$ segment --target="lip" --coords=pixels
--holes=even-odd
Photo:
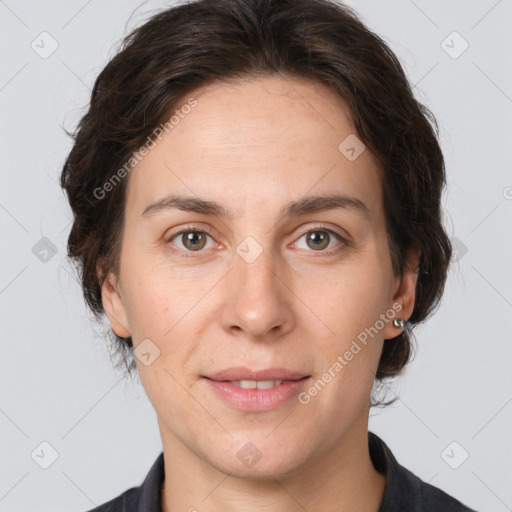
[[[203,376],[202,380],[206,383],[207,388],[229,405],[239,410],[250,412],[259,412],[273,410],[299,394],[310,380],[310,376],[282,368],[271,368],[263,370],[255,371],[240,367],[233,367],[213,373],[209,376]],[[278,380],[286,381],[270,389],[245,389],[235,385],[231,382],[240,380]]]
[[[255,371],[245,367],[229,367],[229,368],[203,376],[213,381],[228,381],[251,380],[255,380],[259,381],[264,380],[274,380],[293,381],[309,377],[309,375],[284,368],[270,368]]]

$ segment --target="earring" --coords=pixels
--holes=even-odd
[[[400,318],[396,318],[393,322],[394,326],[395,326],[399,328],[404,329],[405,325],[405,323],[404,319]]]

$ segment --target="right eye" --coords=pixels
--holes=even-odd
[[[174,247],[178,241],[183,246],[181,247],[177,246],[177,251],[186,253],[195,252],[199,252],[204,249],[207,243],[207,238],[211,239],[211,235],[208,232],[208,230],[188,227],[172,234],[171,236],[167,238],[167,242],[172,244]],[[177,242],[173,242],[175,239]]]

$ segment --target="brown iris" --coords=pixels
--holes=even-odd
[[[203,249],[206,242],[206,233],[198,231],[192,231],[182,234],[182,238],[183,244],[187,249],[194,251]]]
[[[306,234],[308,246],[309,246],[313,249],[324,249],[328,246],[330,239],[330,235],[325,231],[312,231]],[[312,242],[312,245],[309,243]]]

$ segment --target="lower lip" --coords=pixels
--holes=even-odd
[[[203,378],[209,387],[218,395],[231,405],[240,410],[249,411],[265,411],[274,409],[299,393],[306,385],[309,380],[309,377],[298,380],[284,382],[278,386],[268,389],[244,389],[234,385],[230,382],[226,381],[215,381],[207,378]]]

